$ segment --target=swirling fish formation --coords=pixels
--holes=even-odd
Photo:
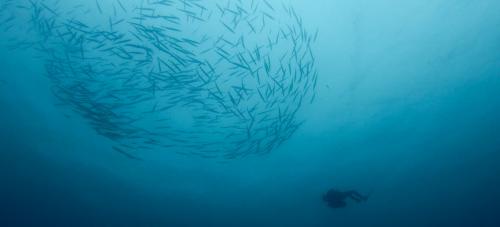
[[[237,158],[252,154],[267,154],[292,136],[301,124],[297,113],[303,105],[314,100],[318,74],[315,67],[315,59],[311,47],[318,34],[308,33],[301,19],[292,7],[285,4],[274,5],[267,1],[247,0],[212,1],[190,0],[148,0],[136,5],[120,0],[80,4],[72,2],[72,6],[66,6],[62,3],[32,0],[16,6],[29,13],[29,29],[35,31],[37,39],[33,46],[42,54],[48,76],[53,84],[54,94],[65,104],[85,118],[98,133],[114,141],[116,150],[132,158],[139,158],[144,150],[164,150],[207,157]],[[5,1],[1,8],[14,4],[13,1]],[[5,24],[11,20],[3,18]]]

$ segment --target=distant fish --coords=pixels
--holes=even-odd
[[[76,13],[85,6],[79,5],[66,9],[59,5],[53,5],[41,0],[30,0],[28,4],[20,6],[18,10],[27,10],[30,16],[29,30],[36,33],[33,41],[23,41],[19,46],[35,47],[45,61],[46,73],[52,82],[54,94],[61,102],[86,119],[96,132],[120,145],[112,148],[130,159],[143,160],[129,153],[128,148],[138,153],[153,148],[166,148],[172,151],[180,150],[203,157],[239,158],[252,154],[267,154],[292,136],[299,127],[296,113],[310,97],[311,103],[316,96],[317,76],[311,44],[318,32],[311,36],[300,17],[291,6],[277,7],[267,0],[260,4],[250,1],[232,1],[219,5],[209,1],[170,0],[166,1],[141,1],[139,5],[118,0],[113,5],[113,12],[107,15],[108,7],[101,1],[92,2],[84,17]],[[4,16],[5,23],[10,25],[15,18]]]
[[[140,158],[135,156],[128,153],[122,149],[115,146],[113,146],[113,149],[126,157],[133,160],[143,161],[144,160]]]

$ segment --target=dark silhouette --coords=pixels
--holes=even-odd
[[[347,204],[345,200],[348,198],[358,203],[362,202],[367,201],[368,197],[369,196],[365,196],[354,190],[344,191],[340,191],[335,189],[331,189],[324,195],[323,196],[323,200],[328,203],[328,206],[332,208],[341,208],[346,207]]]

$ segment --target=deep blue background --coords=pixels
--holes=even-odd
[[[180,156],[166,152],[158,154],[156,158],[142,162],[130,160],[112,150],[110,142],[99,136],[79,117],[66,108],[59,106],[50,91],[50,83],[44,76],[42,63],[36,60],[30,51],[9,51],[3,44],[0,52],[0,226],[30,225],[35,226],[383,226],[500,226],[500,13],[500,2],[495,0],[423,0],[419,1],[319,0],[315,1],[293,0],[308,27],[319,27],[320,35],[315,46],[320,76],[318,100],[300,113],[307,121],[290,140],[272,154],[227,162]],[[324,205],[320,196],[331,187],[373,192],[368,202],[363,204],[351,204],[346,209],[332,210]]]

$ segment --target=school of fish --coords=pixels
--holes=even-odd
[[[312,45],[317,38],[318,32],[309,33],[300,17],[291,5],[263,0],[149,0],[137,1],[115,0],[106,1],[82,0],[67,2],[52,0],[0,0],[0,34],[22,33],[24,38],[16,38],[13,47],[33,49],[44,63],[47,76],[52,83],[54,93],[59,100],[81,116],[101,135],[113,140],[115,150],[132,159],[141,159],[143,152],[161,150],[212,158],[235,159],[251,154],[267,154],[291,137],[304,121],[298,118],[298,110],[315,99],[318,76]]]

